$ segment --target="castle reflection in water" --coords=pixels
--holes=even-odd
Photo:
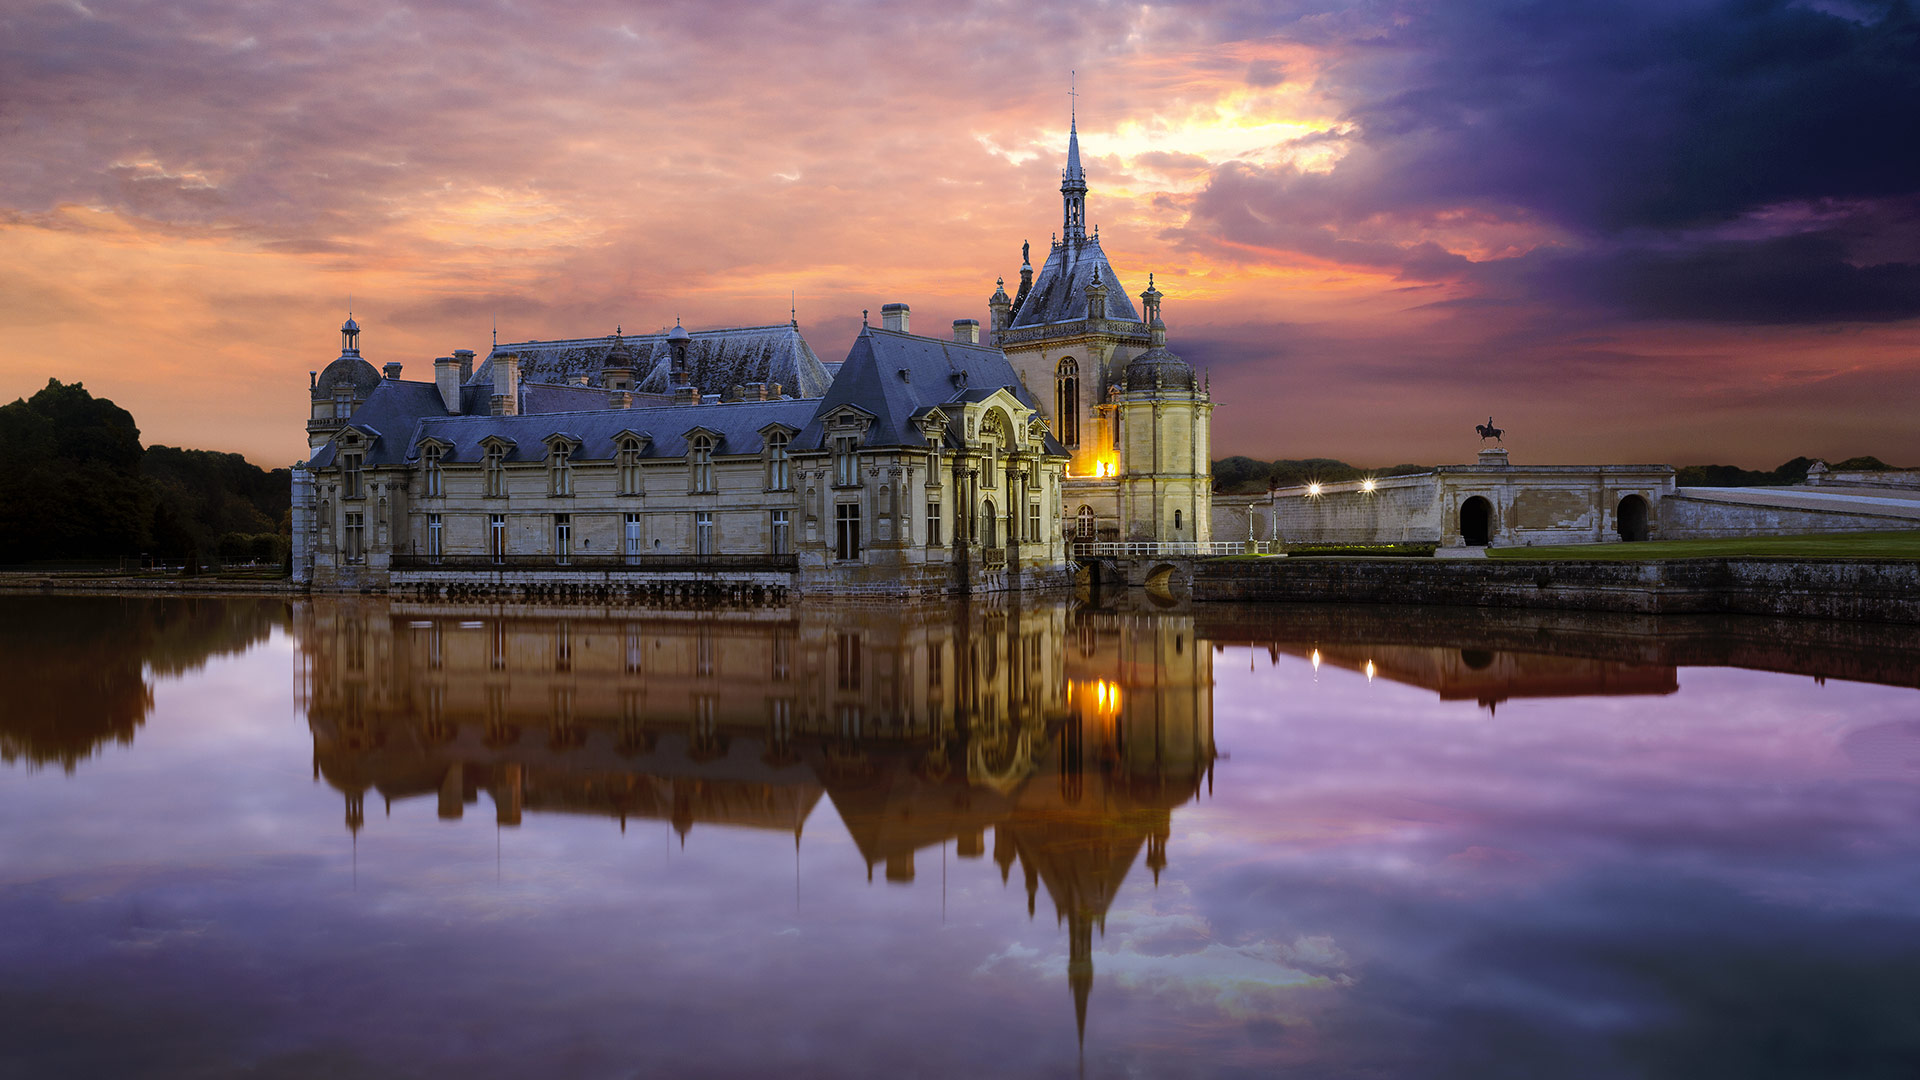
[[[1156,881],[1166,863],[1171,813],[1209,784],[1214,757],[1211,654],[1183,617],[1109,614],[1057,605],[1028,610],[963,608],[834,609],[767,617],[314,601],[296,610],[302,690],[314,741],[316,774],[344,793],[347,828],[361,830],[369,791],[389,801],[435,797],[442,818],[460,818],[485,790],[500,825],[517,826],[529,812],[668,820],[682,836],[701,825],[792,831],[796,844],[816,803],[828,798],[867,864],[893,883],[914,881],[916,853],[951,842],[962,859],[991,856],[1007,881],[1019,866],[1032,914],[1043,887],[1069,937],[1069,980],[1082,1026],[1092,978],[1091,938],[1141,854]]]

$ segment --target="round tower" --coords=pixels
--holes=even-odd
[[[342,353],[317,374],[310,374],[310,418],[308,424],[310,449],[317,450],[331,440],[381,380],[380,372],[361,355],[358,339],[361,329],[350,315],[340,329],[342,340]]]

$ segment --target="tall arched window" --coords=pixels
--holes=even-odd
[[[1090,506],[1082,505],[1078,510],[1076,522],[1076,532],[1079,539],[1085,541],[1090,541],[1094,538],[1095,526],[1095,515]]]
[[[1077,362],[1071,357],[1061,360],[1056,371],[1056,393],[1055,426],[1056,435],[1064,445],[1071,447],[1078,445],[1079,395],[1079,386]]]

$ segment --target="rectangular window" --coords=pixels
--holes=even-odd
[[[507,542],[505,514],[491,514],[489,518],[489,553],[494,562],[504,562],[507,551]]]
[[[637,513],[629,513],[624,515],[623,530],[624,544],[623,548],[624,552],[630,559],[641,555],[642,547],[641,516]]]
[[[789,445],[788,435],[782,433],[776,433],[768,437],[768,457],[769,465],[768,486],[770,490],[787,490],[791,488]]]
[[[1027,526],[1027,535],[1026,539],[1030,542],[1039,542],[1041,538],[1041,519],[1040,504],[1036,502],[1030,502],[1028,507]]]
[[[427,533],[427,553],[430,559],[437,562],[443,553],[443,526],[441,514],[428,514]]]
[[[349,512],[345,515],[346,549],[345,555],[347,563],[358,563],[363,561],[365,552],[364,543],[364,515],[359,512]]]
[[[941,507],[940,503],[931,501],[926,504],[927,542],[928,546],[935,547],[942,545]]]
[[[713,454],[714,444],[711,436],[699,435],[692,439],[689,451],[690,483],[690,492],[703,493],[714,491],[713,480]]]
[[[853,438],[841,438],[834,441],[834,485],[842,487],[858,486],[859,482],[857,448],[857,440]]]
[[[555,514],[553,518],[553,550],[558,563],[564,564],[569,561],[571,553],[571,540],[572,534],[570,514]]]
[[[429,445],[423,449],[424,484],[426,497],[441,497],[444,493],[443,487],[442,450],[439,446]]]
[[[835,507],[835,549],[837,558],[844,561],[857,560],[860,556],[860,526],[859,507],[855,504],[842,504]]]
[[[555,496],[572,496],[573,490],[571,463],[571,448],[563,444],[555,447],[551,453],[551,494]]]
[[[771,550],[774,555],[785,555],[791,553],[790,524],[790,511],[784,510],[771,511]]]
[[[345,491],[344,498],[356,499],[364,497],[363,484],[363,455],[355,453],[341,455]]]
[[[695,554],[705,556],[714,554],[714,523],[712,511],[695,512]]]

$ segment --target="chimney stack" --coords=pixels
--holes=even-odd
[[[472,379],[474,363],[475,354],[473,350],[455,350],[453,356],[459,366],[459,382],[463,385]]]
[[[673,388],[675,405],[696,405],[701,403],[701,397],[698,387],[688,384],[683,384]]]
[[[905,333],[909,333],[910,309],[906,303],[889,303],[883,305],[882,310],[883,329]]]
[[[384,374],[386,379],[396,381],[400,379],[403,366],[400,362],[395,361],[391,361],[384,364],[383,368]]]
[[[978,344],[980,327],[979,319],[959,319],[952,322],[954,341],[961,343]]]
[[[447,412],[451,415],[458,415],[461,410],[461,384],[465,381],[461,377],[459,360],[454,356],[442,356],[434,361],[435,384]]]
[[[510,416],[518,414],[520,382],[519,359],[518,355],[494,356],[492,361],[493,391],[491,402],[491,413],[496,416]]]

